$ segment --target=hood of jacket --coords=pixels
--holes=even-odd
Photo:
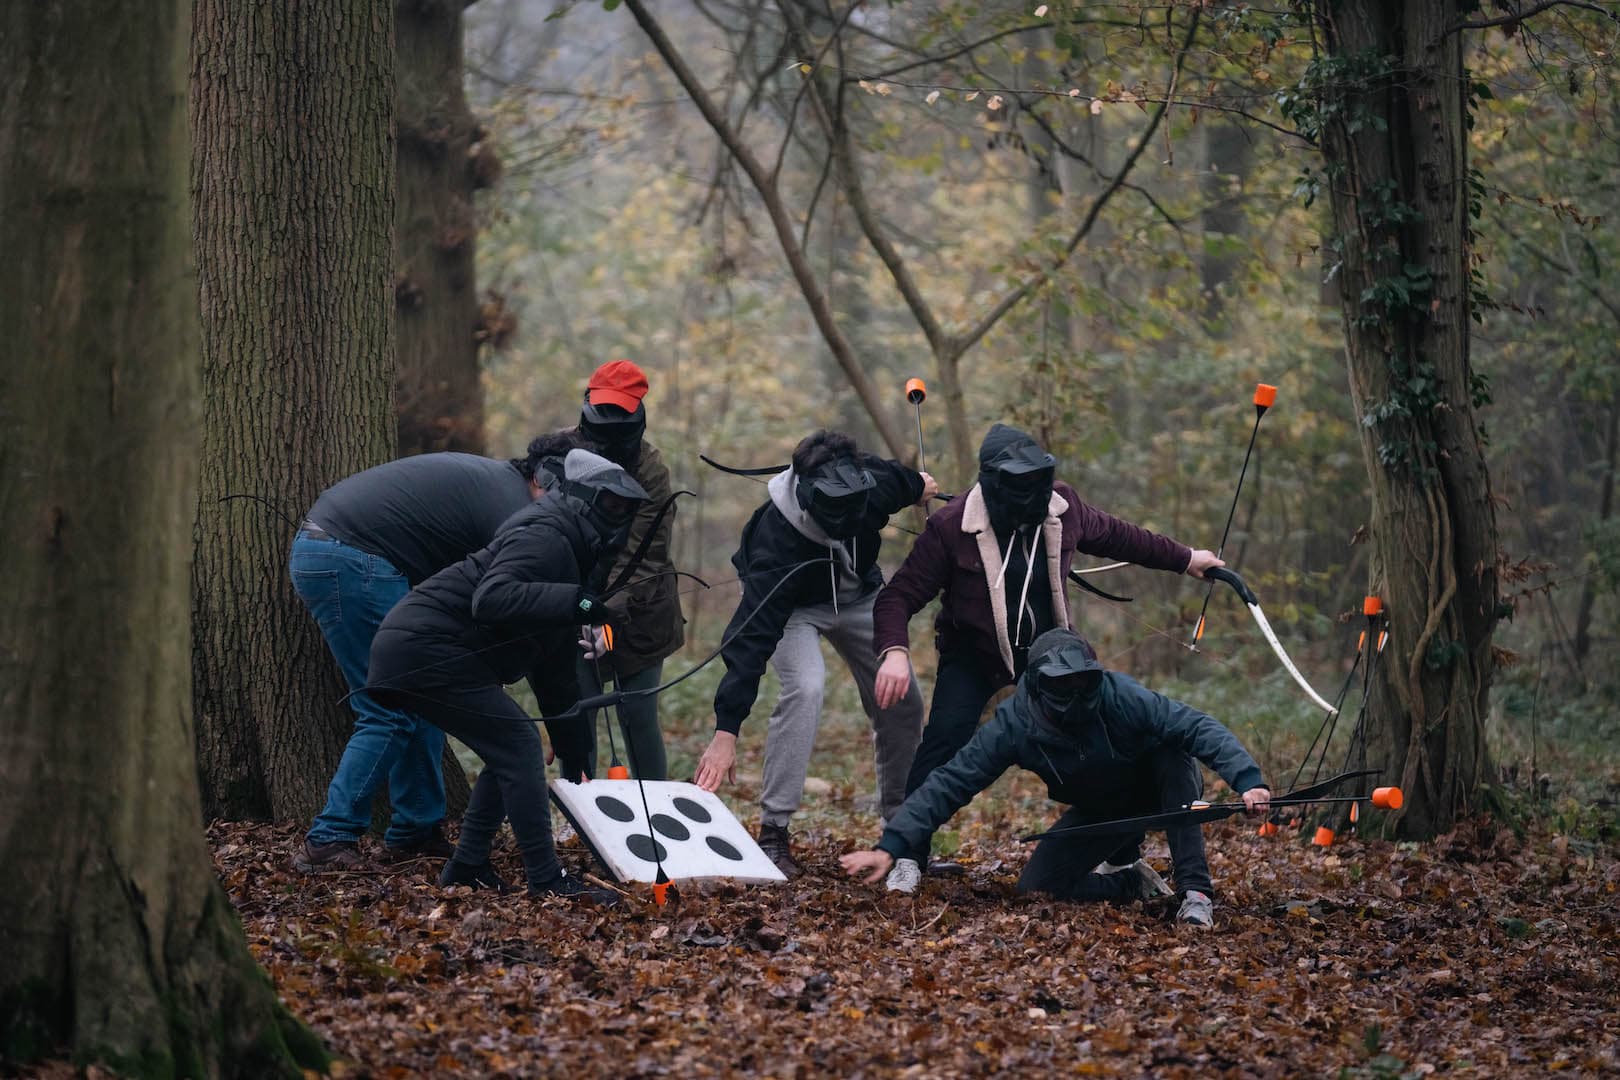
[[[833,579],[833,603],[847,603],[859,598],[863,590],[861,579],[855,569],[852,544],[838,541],[829,536],[797,501],[797,476],[792,466],[768,480],[767,487],[772,504],[796,531],[819,546],[826,548],[834,561],[830,569]]]

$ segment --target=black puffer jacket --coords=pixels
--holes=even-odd
[[[799,608],[833,601],[857,600],[875,593],[884,581],[877,563],[883,529],[891,515],[921,499],[924,485],[920,473],[906,466],[868,454],[860,456],[861,465],[870,471],[876,483],[861,531],[836,554],[792,498],[792,472],[777,475],[770,483],[773,497],[756,511],[743,530],[740,547],[731,559],[742,581],[742,597],[727,628],[722,656],[727,670],[717,690],[714,705],[718,729],[736,734],[757,698],[759,681],[792,613]],[[792,569],[808,560],[833,559],[837,561]]]
[[[1096,713],[1062,730],[1048,720],[1033,697],[1031,677],[1022,679],[1014,696],[1005,701],[964,747],[908,798],[886,828],[878,847],[898,858],[922,844],[974,796],[992,784],[1008,767],[1016,765],[1037,775],[1046,783],[1050,799],[1083,810],[1095,810],[1097,821],[1107,820],[1134,776],[1136,764],[1152,754],[1165,751],[1187,753],[1212,769],[1238,793],[1263,784],[1260,767],[1227,728],[1210,716],[1147,688],[1122,673],[1106,672]]]
[[[549,494],[510,517],[489,545],[422,582],[386,616],[372,644],[368,683],[380,698],[403,690],[402,706],[408,708],[410,693],[438,696],[447,691],[509,684],[527,676],[544,715],[567,711],[580,697],[574,664],[580,587],[596,565],[600,543],[596,530],[581,517],[572,498]],[[569,761],[584,761],[585,720],[576,718],[549,727],[557,754]]]

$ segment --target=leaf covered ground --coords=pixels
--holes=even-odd
[[[1011,888],[1025,855],[1015,837],[1038,820],[995,802],[967,811],[956,835],[965,876],[930,879],[913,899],[843,881],[835,856],[871,839],[869,814],[818,813],[799,838],[807,875],[779,887],[687,886],[677,904],[655,909],[644,892],[612,911],[438,888],[430,864],[306,878],[288,868],[300,829],[221,824],[210,830],[215,859],[256,954],[293,1010],[326,1038],[346,1076],[920,1076],[1069,1074],[1174,1077],[1612,1074],[1620,1070],[1620,1026],[1613,1021],[1620,978],[1620,866],[1613,847],[1472,823],[1427,847],[1356,838],[1325,853],[1288,838],[1262,840],[1240,821],[1206,830],[1220,903],[1216,930],[1199,933],[1171,924],[1169,908],[1081,906],[1017,897]],[[600,872],[577,842],[563,851],[574,872]],[[496,862],[521,879],[510,848]],[[1164,869],[1163,846],[1148,853]]]

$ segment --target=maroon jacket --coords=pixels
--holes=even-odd
[[[935,623],[941,651],[973,651],[987,672],[996,672],[1003,685],[1013,683],[1011,647],[1008,642],[1005,602],[1001,590],[990,588],[1000,569],[1000,552],[980,490],[978,485],[931,516],[906,560],[876,598],[873,615],[875,652],[880,656],[892,648],[909,648],[908,620],[943,590],[942,606]],[[1055,618],[1064,626],[1072,628],[1065,584],[1076,551],[1176,573],[1186,570],[1192,549],[1175,541],[1115,517],[1080,500],[1070,485],[1057,481],[1042,530]]]

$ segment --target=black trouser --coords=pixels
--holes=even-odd
[[[999,677],[986,673],[976,655],[947,651],[939,656],[932,699],[926,725],[907,778],[905,793],[908,797],[924,784],[931,773],[951,760],[973,736],[985,707],[997,690],[1006,684]],[[926,868],[931,838],[923,839],[908,855]]]
[[[474,865],[485,863],[503,818],[510,820],[530,887],[553,881],[562,873],[553,845],[542,741],[532,718],[498,686],[422,690],[411,701],[412,710],[470,747],[484,762],[462,821],[455,860]]]
[[[1020,892],[1043,892],[1061,899],[1087,901],[1124,899],[1136,891],[1137,883],[1124,874],[1101,875],[1092,869],[1105,860],[1118,865],[1139,859],[1143,833],[1131,836],[1055,837],[1039,841],[1017,884]],[[1137,763],[1133,774],[1118,787],[1119,797],[1105,803],[1071,807],[1050,826],[1059,828],[1118,818],[1148,814],[1190,803],[1200,798],[1204,789],[1199,763],[1184,752],[1159,751]],[[1188,825],[1166,831],[1172,860],[1174,885],[1178,892],[1196,891],[1213,894],[1200,825]]]

